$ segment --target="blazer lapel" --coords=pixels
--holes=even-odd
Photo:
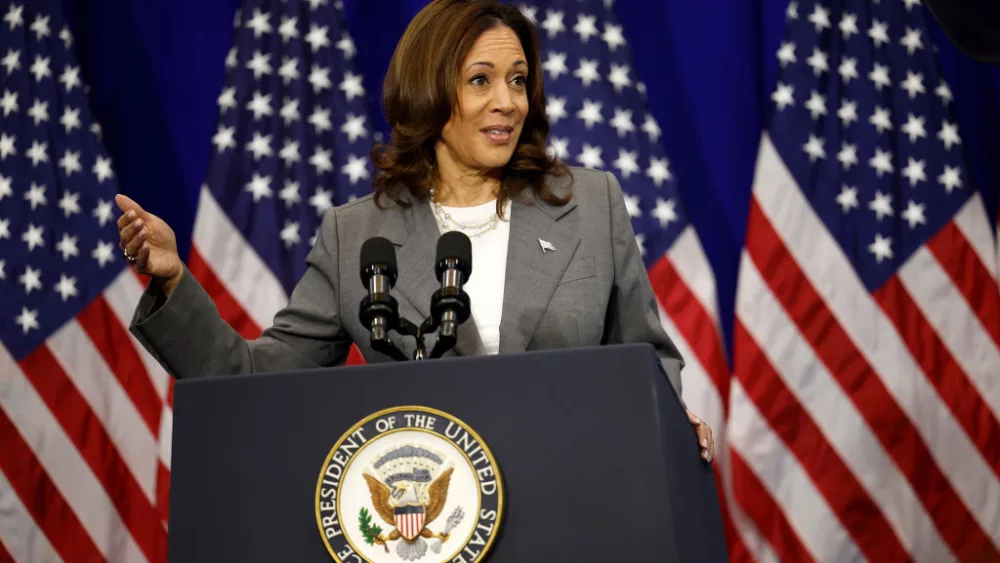
[[[388,233],[387,237],[397,246],[397,263],[399,274],[395,288],[421,315],[421,319],[409,319],[419,326],[430,313],[430,300],[434,292],[441,288],[434,271],[437,242],[440,235],[440,231],[431,209],[427,202],[412,199],[412,205],[404,210],[403,232]],[[459,329],[459,337],[454,351],[461,355],[478,355],[484,350],[474,320],[471,316]],[[436,334],[431,334],[425,338],[428,354],[436,341]]]
[[[512,203],[510,235],[505,281],[500,337],[500,353],[521,352],[526,350],[556,287],[571,259],[580,241],[580,237],[560,225],[557,220],[575,207],[576,203],[572,200],[566,206],[556,208],[536,199],[531,203],[523,203],[517,200]]]

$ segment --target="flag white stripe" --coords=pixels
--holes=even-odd
[[[900,280],[909,292],[925,317],[992,412],[995,418],[1000,414],[1000,351],[991,337],[985,331],[978,317],[940,264],[928,250],[921,247],[899,271]]]
[[[915,377],[922,372],[894,327],[860,281],[846,257],[807,201],[765,133],[762,138],[754,187],[755,200],[783,240],[784,244],[840,325],[879,376],[884,385],[925,441],[936,463],[960,496],[971,507],[983,507],[989,511],[972,511],[988,535],[1000,546],[1000,511],[996,505],[984,506],[984,492],[999,490],[992,469],[985,465],[975,446],[939,398],[937,392],[924,377]],[[1000,499],[1000,492],[992,498]]]
[[[14,491],[13,487],[1,469],[0,472],[0,540],[15,562],[48,563],[60,563],[62,559],[51,544],[19,497]]]
[[[272,325],[274,315],[288,303],[288,297],[279,281],[221,208],[208,189],[202,187],[194,228],[193,243],[207,264],[236,300],[260,328]]]
[[[172,445],[172,430],[173,418],[172,409],[164,404],[160,422],[160,430],[158,439],[159,447],[159,457],[165,468],[169,471],[171,467]]]
[[[715,280],[713,271],[704,253],[699,239],[693,227],[689,225],[677,238],[674,244],[666,254],[678,275],[704,308],[713,321],[719,318],[717,303]]]
[[[112,283],[103,294],[112,311],[126,329],[130,326],[133,315],[144,290],[140,282],[131,271],[125,269]],[[139,354],[141,360],[161,399],[166,400],[168,392],[169,376],[165,370],[130,332],[130,341]]]
[[[133,403],[78,322],[74,319],[68,322],[51,336],[48,342],[50,351],[83,397],[108,434],[129,470],[151,503],[155,505],[156,476],[159,446]]]
[[[744,250],[737,296],[737,316],[779,374],[786,387],[811,417],[826,439],[878,507],[889,524],[895,531],[903,546],[916,560],[930,563],[953,560],[953,555],[907,480],[876,438],[855,405],[825,367],[764,281],[752,260]],[[840,552],[823,554],[832,557]],[[886,488],[887,481],[895,484]]]
[[[738,380],[734,379],[730,388],[730,435],[732,447],[745,461],[748,468],[754,473],[784,514],[789,525],[816,561],[863,561],[864,557],[825,500],[819,493],[810,477],[805,473],[795,457],[775,434],[742,388]]]
[[[0,407],[8,416],[77,517],[98,550],[107,560],[119,562],[145,561],[144,556],[120,518],[106,492],[88,465],[5,347],[0,345]]]
[[[990,228],[989,220],[981,194],[977,191],[956,214],[953,220],[959,230],[965,237],[995,282],[998,276],[996,258],[994,251],[994,238]]]

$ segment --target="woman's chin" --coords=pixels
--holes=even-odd
[[[493,169],[502,168],[508,165],[512,157],[514,152],[512,148],[504,147],[491,147],[490,150],[485,151],[481,154],[479,159],[477,159],[482,167],[488,169]]]

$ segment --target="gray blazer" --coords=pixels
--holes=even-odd
[[[418,323],[429,314],[430,295],[441,286],[432,271],[439,231],[429,203],[417,201],[408,207],[394,205],[380,210],[369,196],[325,212],[321,231],[307,259],[308,268],[291,295],[289,304],[277,313],[272,324],[257,340],[246,341],[221,319],[212,300],[188,271],[168,300],[151,283],[139,303],[129,329],[170,373],[179,378],[299,369],[343,364],[353,343],[357,344],[367,362],[391,361],[387,356],[370,349],[368,332],[358,320],[359,304],[367,292],[359,277],[359,251],[366,238],[382,235],[396,245],[399,276],[391,295],[398,299],[400,315]],[[657,348],[663,369],[680,397],[682,358],[660,323],[658,309],[616,177],[609,173],[571,167],[571,178],[553,178],[551,186],[558,193],[572,193],[571,203],[561,207],[550,206],[530,195],[512,203],[510,236],[500,332],[500,353],[617,343],[648,342]],[[460,327],[458,344],[450,354],[476,355],[484,352],[472,317]],[[413,357],[413,338],[395,340],[407,357]],[[539,239],[550,242],[556,250],[543,252]],[[434,347],[435,335],[428,335],[427,349]]]

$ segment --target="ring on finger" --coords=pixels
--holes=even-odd
[[[136,236],[126,243],[125,250],[127,252],[133,257],[137,258],[143,246],[145,241],[140,237]]]

